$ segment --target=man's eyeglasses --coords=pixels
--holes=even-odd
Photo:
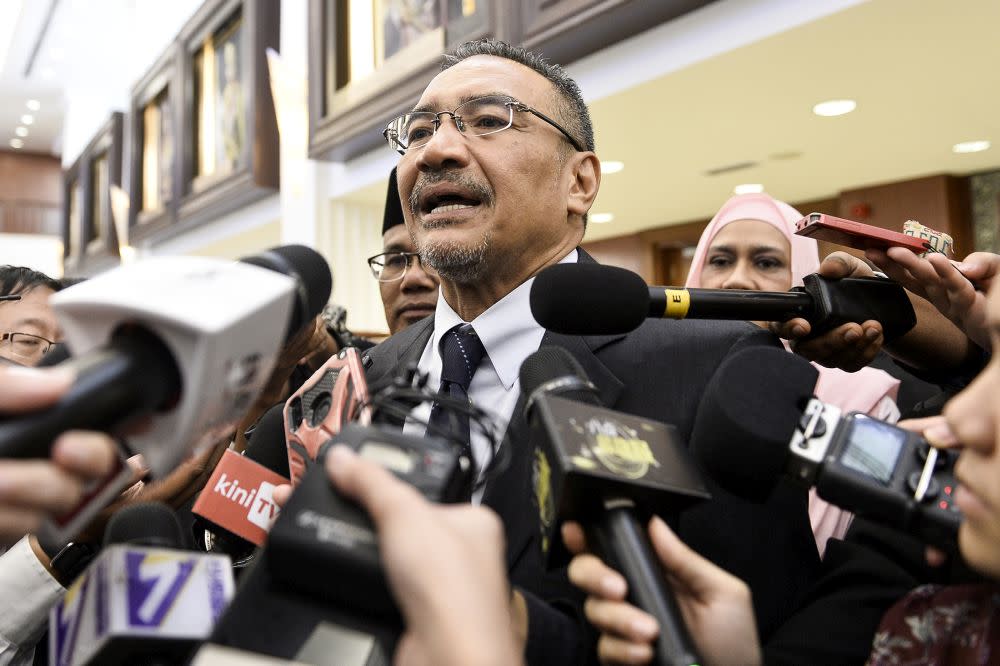
[[[18,332],[8,332],[0,335],[0,351],[22,360],[34,362],[40,360],[55,342],[36,335]]]
[[[418,253],[412,252],[393,251],[379,254],[367,259],[368,264],[375,278],[381,282],[390,282],[399,280],[403,278],[409,266],[414,262],[420,263],[421,267],[428,272],[433,273],[432,269],[422,264]]]
[[[457,129],[465,135],[482,136],[496,133],[511,128],[515,111],[530,113],[559,130],[577,151],[585,150],[562,126],[544,114],[512,98],[500,96],[487,96],[466,101],[451,111],[432,112],[418,111],[404,114],[391,121],[382,133],[391,147],[404,155],[407,150],[422,148],[440,128],[442,115],[450,115]]]

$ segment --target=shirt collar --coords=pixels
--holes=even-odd
[[[509,390],[518,379],[520,366],[529,355],[538,349],[546,331],[530,314],[530,292],[534,276],[517,287],[471,322],[484,347],[497,374],[505,389]],[[441,337],[455,325],[465,323],[441,295],[436,306],[432,344],[433,354],[439,355]],[[578,251],[574,249],[558,263],[577,263]]]

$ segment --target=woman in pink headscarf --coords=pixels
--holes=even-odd
[[[685,286],[693,287],[774,291],[784,291],[803,284],[803,277],[818,270],[820,263],[816,241],[793,234],[796,222],[804,217],[792,207],[765,194],[736,195],[726,202],[705,229],[698,243]],[[852,374],[814,364],[819,373],[815,394],[820,399],[847,411],[860,411],[885,420],[895,421],[900,414],[894,403],[900,382],[881,370],[866,368]],[[820,556],[824,554],[827,538],[843,538],[853,515],[826,503],[811,490],[809,500],[809,513]],[[765,322],[753,322],[765,327]]]

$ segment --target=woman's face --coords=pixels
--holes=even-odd
[[[959,547],[966,561],[976,569],[995,578],[1000,578],[1000,358],[994,353],[989,364],[968,387],[948,403],[944,411],[948,424],[963,448],[955,469],[959,485],[954,500],[965,516],[959,532]],[[1000,348],[1000,289],[995,284],[987,298],[987,313],[994,352]]]
[[[723,227],[711,241],[701,273],[701,287],[716,289],[738,289],[762,291],[788,291],[792,285],[790,247],[788,239],[775,226],[759,220],[744,219],[732,222]]]

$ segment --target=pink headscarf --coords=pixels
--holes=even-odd
[[[760,220],[780,230],[790,243],[792,286],[802,286],[804,276],[816,272],[820,264],[817,244],[814,240],[794,234],[795,223],[804,216],[787,204],[762,193],[733,196],[727,201],[707,226],[698,243],[685,286],[693,288],[701,286],[701,275],[712,240],[726,224],[741,220]],[[813,363],[819,373],[815,394],[821,400],[847,411],[859,411],[883,418],[893,415],[898,419],[898,412],[893,404],[898,393],[899,381],[882,370],[867,368],[851,373]],[[850,523],[852,515],[820,500],[814,492],[810,494],[809,513],[820,554],[825,551],[826,540],[831,537],[842,538]]]

